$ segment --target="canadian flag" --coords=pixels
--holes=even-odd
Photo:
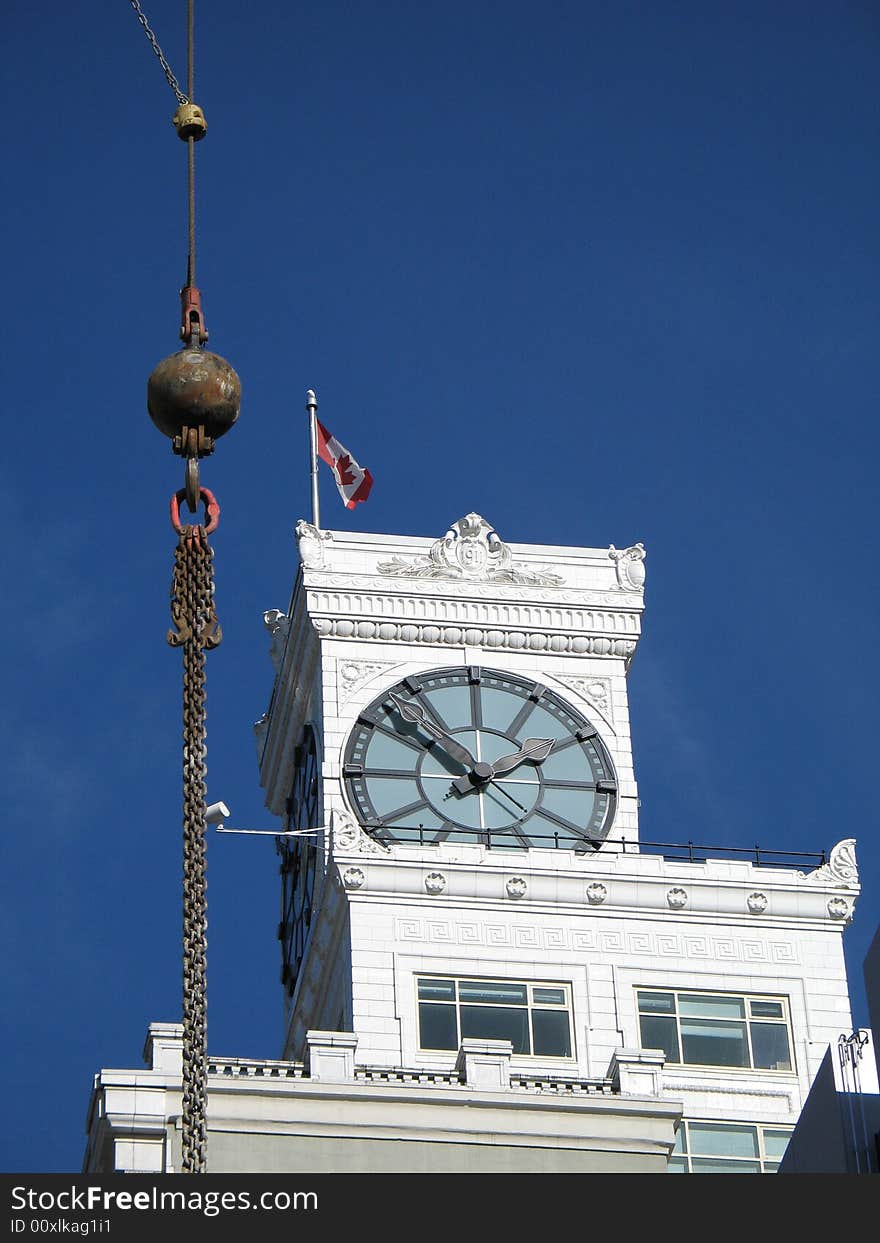
[[[357,503],[367,501],[373,481],[369,470],[360,467],[350,454],[316,418],[317,442],[318,454],[331,468],[341,497],[347,508],[353,509]]]

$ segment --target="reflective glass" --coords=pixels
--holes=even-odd
[[[535,1009],[532,1013],[534,1048],[534,1054],[555,1057],[570,1057],[571,1053],[569,1022],[567,1012],[560,1010],[545,1010]]]
[[[667,1173],[680,1174],[685,1174],[689,1173],[686,1157],[672,1157],[669,1161],[667,1169]]]
[[[561,748],[558,752],[554,749],[541,765],[541,770],[546,781],[568,781],[593,782],[594,778],[592,770],[580,746],[575,744]]]
[[[455,1000],[455,985],[452,979],[438,979],[426,978],[418,980],[418,996],[420,1000]]]
[[[368,792],[378,817],[384,817],[389,813],[417,801],[421,801],[423,797],[415,780],[410,778],[398,778],[368,777],[366,783]]]
[[[541,803],[543,808],[561,816],[578,826],[584,826],[591,817],[595,795],[592,791],[579,790],[568,788],[558,788],[546,785],[543,787]]]
[[[779,1159],[784,1155],[791,1137],[791,1131],[764,1128],[763,1133],[764,1147],[766,1156]]]
[[[402,769],[406,771],[412,771],[416,768],[421,752],[377,730],[374,731],[366,752],[365,767],[387,769]]]
[[[685,1063],[691,1064],[742,1067],[749,1066],[748,1049],[744,1023],[723,1023],[710,1020],[681,1019],[682,1047]]]
[[[746,1157],[757,1157],[759,1153],[756,1127],[752,1125],[738,1126],[692,1122],[688,1126],[690,1150],[692,1154]]]
[[[528,1010],[524,1007],[502,1007],[461,1005],[461,1030],[462,1038],[504,1039],[512,1041],[513,1052],[517,1054],[529,1054]]]
[[[527,1001],[526,988],[525,984],[503,982],[483,981],[459,981],[459,988],[461,1001],[472,1001],[491,1002],[515,1005],[525,1005]]]
[[[443,687],[436,687],[425,691],[422,697],[428,700],[431,705],[436,707],[442,719],[451,730],[471,726],[473,722],[471,709],[470,690],[469,685],[455,685]]]
[[[666,1054],[666,1060],[671,1063],[681,1063],[675,1019],[671,1017],[646,1015],[640,1017],[641,1043],[643,1048],[656,1049],[662,1049]]]
[[[675,1013],[675,998],[673,993],[655,993],[638,991],[639,1010],[656,1013]]]
[[[454,1006],[429,1003],[419,1003],[420,1047],[430,1049],[457,1049],[459,1045],[456,1027],[456,1014]]]
[[[533,987],[533,1002],[540,1004],[564,1005],[566,1000],[564,989],[556,988]]]
[[[530,737],[542,737],[558,739],[569,739],[574,731],[570,725],[560,720],[540,705],[538,703],[530,714],[523,728]]]
[[[522,818],[530,813],[536,802],[539,790],[537,785],[530,786],[523,783],[498,783],[492,782],[480,796],[484,804],[484,823],[487,828],[503,828]]]
[[[761,1169],[759,1161],[741,1160],[737,1161],[718,1158],[699,1158],[691,1157],[691,1167],[694,1174],[704,1173],[713,1174],[761,1174]]]
[[[523,705],[523,698],[515,694],[490,687],[483,683],[480,688],[482,715],[482,722],[485,728],[506,732],[512,721]]]
[[[737,1019],[745,1017],[744,1001],[742,997],[711,995],[697,995],[679,994],[679,1010],[682,1015],[728,1019]]]
[[[764,1018],[784,1018],[783,1006],[781,1002],[777,1002],[761,1000],[750,1000],[750,1012],[753,1017]]]
[[[750,1024],[754,1064],[756,1068],[776,1070],[792,1070],[787,1027],[780,1023],[763,1023],[754,1021]]]
[[[524,830],[537,847],[552,849],[556,847],[557,839],[559,849],[581,849],[584,845],[584,838],[579,834],[543,816],[538,812],[534,812],[524,826]]]

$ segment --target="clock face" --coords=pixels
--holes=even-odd
[[[289,995],[293,993],[304,952],[311,921],[317,859],[317,848],[314,837],[276,838],[278,851],[281,857],[282,895],[281,921],[278,934],[282,945],[282,981]],[[316,737],[311,727],[307,727],[306,734],[295,754],[295,771],[285,819],[285,830],[315,828],[320,825],[319,769]]]
[[[516,675],[471,667],[439,670],[405,679],[375,700],[359,717],[349,739],[343,771],[347,793],[364,827],[380,840],[416,842],[481,842],[493,847],[534,848],[597,849],[611,827],[618,788],[610,759],[593,726],[558,695],[538,683]]]

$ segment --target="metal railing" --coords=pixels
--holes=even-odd
[[[423,846],[448,842],[481,845],[491,849],[525,850],[539,848],[570,850],[584,854],[640,853],[659,854],[667,860],[702,864],[710,858],[742,858],[762,867],[794,868],[811,870],[828,863],[828,852],[785,851],[769,849],[756,844],[750,847],[697,844],[691,840],[683,843],[620,839],[597,840],[586,836],[579,841],[564,833],[540,834],[530,831],[517,833],[514,828],[491,830],[466,829],[454,827],[396,826],[384,824],[380,826],[367,826],[368,831],[384,830],[379,840],[391,840],[396,844],[416,844]]]

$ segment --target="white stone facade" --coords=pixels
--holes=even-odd
[[[640,634],[645,564],[642,545],[623,550],[506,544],[479,515],[469,514],[438,540],[319,531],[302,521],[297,528],[301,561],[289,614],[267,612],[275,683],[268,711],[255,730],[267,806],[280,817],[289,809],[297,753],[309,728],[320,741],[318,861],[307,940],[289,997],[283,1062],[235,1069],[209,1084],[209,1125],[227,1135],[209,1168],[287,1168],[269,1140],[249,1141],[238,1165],[232,1136],[281,1133],[278,1092],[308,1099],[313,1133],[327,1141],[323,1168],[379,1168],[592,1169],[664,1169],[677,1120],[793,1127],[828,1045],[852,1027],[841,939],[859,893],[854,841],[840,842],[824,866],[782,868],[740,859],[671,859],[640,851],[626,676]],[[385,844],[362,830],[343,773],[348,739],[365,710],[404,678],[461,667],[518,675],[551,690],[596,731],[613,764],[617,798],[614,820],[601,847],[584,853],[552,848],[505,850],[464,842]],[[418,977],[517,983],[564,992],[571,1033],[570,1057],[527,1056],[472,1040],[444,1050],[420,1048]],[[781,1002],[791,1063],[784,1070],[673,1063],[643,1041],[636,990]],[[398,1152],[362,1145],[393,1135],[410,1143]],[[102,1151],[101,1108],[94,1106],[92,1152]],[[548,1096],[579,1103],[544,1116]],[[459,1117],[462,1089],[483,1094]],[[344,1099],[348,1129],[336,1127],[334,1108]],[[689,828],[668,827],[667,841],[694,837]],[[109,1079],[96,1086],[96,1101],[108,1100]],[[472,1135],[462,1138],[459,1123],[469,1117]],[[269,1079],[273,1106],[259,1099]],[[236,1075],[236,1106],[226,1097]],[[518,1129],[533,1135],[524,1152]],[[135,1072],[121,1072],[120,1092]]]

